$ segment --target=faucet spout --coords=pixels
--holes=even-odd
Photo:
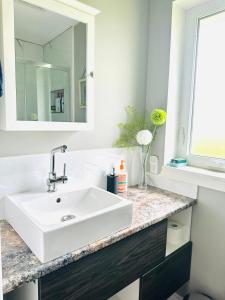
[[[51,152],[52,155],[58,152],[65,153],[67,148],[67,146],[65,145],[63,145],[52,149]]]

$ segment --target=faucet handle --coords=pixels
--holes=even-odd
[[[66,172],[66,163],[64,163],[63,174],[63,181],[62,179],[63,183],[65,183],[66,179],[67,181]]]

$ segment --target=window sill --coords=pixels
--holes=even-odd
[[[169,179],[173,179],[177,181],[188,183],[203,187],[209,188],[211,189],[220,191],[225,192],[225,173],[223,172],[218,172],[199,168],[195,167],[187,166],[178,168],[174,168],[169,166],[164,166],[162,170],[162,176],[165,176],[169,178]]]

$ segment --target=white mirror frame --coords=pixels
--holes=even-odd
[[[14,23],[14,0],[0,0],[0,47],[0,56],[3,72],[3,89],[4,93],[0,100],[0,129],[7,131],[75,131],[92,130],[94,126],[94,80],[92,76],[87,76],[87,122],[83,123],[73,122],[24,121],[17,121],[16,100],[16,87],[15,66]],[[95,37],[95,17],[99,12],[98,10],[82,3],[72,0],[21,0],[23,1],[73,19],[87,24],[87,75],[94,71],[94,59]]]

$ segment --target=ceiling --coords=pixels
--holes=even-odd
[[[181,7],[187,10],[199,5],[210,1],[211,0],[175,0],[174,2],[180,6]]]
[[[74,20],[52,12],[46,10],[19,0],[15,0],[15,36],[16,38],[38,44],[43,45],[47,43],[66,30],[72,26],[78,23]]]

